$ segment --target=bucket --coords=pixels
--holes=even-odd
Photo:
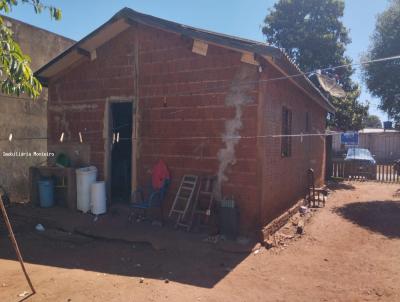
[[[228,199],[220,201],[219,214],[219,221],[220,233],[226,237],[231,240],[235,240],[239,233],[239,210],[235,203],[234,199]]]
[[[90,204],[91,208],[91,212],[96,215],[98,215],[106,213],[106,191],[105,182],[103,181],[99,181],[92,184],[91,185],[91,202]]]
[[[39,196],[40,206],[43,208],[48,208],[54,206],[54,182],[51,180],[40,180],[39,182],[38,180]]]
[[[77,197],[77,209],[85,213],[90,210],[90,188],[92,183],[96,182],[97,174],[97,168],[93,166],[88,167],[76,169]]]

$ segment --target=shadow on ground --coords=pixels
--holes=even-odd
[[[400,202],[387,200],[388,201],[374,201],[358,202],[347,204],[345,206],[334,209],[335,212],[344,218],[356,224],[373,232],[379,233],[390,238],[400,238]]]
[[[248,256],[249,252],[224,252],[212,243],[202,242],[207,235],[195,234],[163,227],[154,227],[143,224],[129,224],[122,221],[128,221],[124,215],[101,217],[96,223],[92,222],[93,218],[83,224],[82,231],[88,229],[93,236],[88,235],[88,230],[84,236],[78,227],[72,232],[51,226],[50,221],[46,222],[41,218],[45,215],[51,216],[54,212],[53,218],[77,220],[86,216],[55,209],[37,210],[41,212],[38,218],[10,215],[25,262],[29,263],[68,269],[79,269],[101,273],[163,280],[167,279],[171,281],[207,288],[213,287]],[[5,239],[0,243],[0,258],[5,259],[16,260],[14,251],[6,234],[0,218],[0,237]],[[146,237],[160,237],[165,237],[160,249],[156,249],[152,244],[145,241]],[[123,236],[122,231],[128,234],[143,233],[133,236],[139,240],[135,242],[111,238],[129,238],[129,235]],[[35,225],[40,222],[47,226],[44,232],[35,231]],[[107,235],[107,238],[97,238],[95,230]],[[22,208],[27,214],[34,213],[34,209]]]

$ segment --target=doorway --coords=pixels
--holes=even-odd
[[[111,151],[111,180],[110,184],[111,194],[111,201],[116,202],[129,203],[131,194],[132,150],[132,121],[133,123],[132,113],[133,107],[132,102],[114,102],[110,104],[111,118],[111,140],[112,144]]]

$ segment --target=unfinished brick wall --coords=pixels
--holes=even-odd
[[[206,57],[192,52],[193,40],[180,35],[140,25],[128,29],[99,48],[95,60],[84,59],[50,82],[50,98],[48,114],[50,144],[56,142],[64,131],[66,141],[79,142],[78,131],[82,132],[84,141],[91,145],[91,161],[99,170],[99,177],[103,178],[107,162],[105,140],[108,134],[103,130],[106,124],[107,100],[111,98],[132,99],[138,94],[139,101],[135,103],[138,137],[133,147],[137,150],[138,183],[143,186],[149,181],[151,167],[161,158],[165,161],[172,175],[172,182],[164,208],[167,214],[183,174],[214,175],[218,173],[223,158],[233,161],[221,174],[227,178],[222,184],[222,196],[234,197],[240,208],[242,231],[254,230],[276,217],[303,195],[306,184],[306,170],[310,167],[315,168],[317,181],[322,181],[324,156],[324,141],[321,137],[294,138],[292,142],[292,157],[281,158],[280,139],[262,136],[281,133],[282,104],[293,111],[293,133],[305,132],[305,113],[310,112],[311,132],[325,131],[325,111],[319,107],[289,81],[277,81],[252,85],[242,89],[242,82],[250,81],[257,82],[260,76],[264,79],[283,76],[268,64],[260,74],[256,66],[241,62],[241,53],[209,44]],[[241,136],[234,145],[234,153],[222,138],[231,133]],[[134,80],[135,52],[134,42],[138,40],[138,83]],[[235,131],[227,132],[227,126],[234,127]],[[138,91],[134,91],[135,83],[139,84]]]
[[[255,72],[257,67],[240,62],[241,53],[210,45],[206,56],[199,55],[192,52],[193,41],[174,34],[167,33],[151,28],[141,27],[140,34],[139,95],[142,108],[140,140],[140,173],[142,182],[147,172],[160,157],[167,163],[172,175],[172,183],[165,209],[170,209],[171,203],[182,176],[186,174],[207,175],[216,175],[219,165],[218,152],[225,147],[221,137],[225,132],[225,123],[235,117],[235,107],[226,105],[227,96],[233,80],[244,67]],[[241,215],[241,224],[244,229],[254,228],[257,223],[257,211],[258,207],[256,173],[256,149],[254,148],[256,131],[256,114],[258,95],[257,86],[254,86],[248,97],[253,100],[242,106],[241,120],[243,125],[239,132],[241,136],[252,136],[252,139],[241,139],[235,149],[236,163],[226,170],[227,181],[223,183],[222,192],[224,196],[233,196],[239,204]]]
[[[184,38],[179,35],[139,25],[139,102],[136,109],[140,112],[138,146],[138,182],[143,185],[148,181],[150,168],[161,158],[166,162],[172,174],[172,183],[165,205],[166,213],[170,208],[178,185],[183,174],[216,175],[219,165],[218,152],[225,147],[221,137],[225,132],[225,123],[235,117],[236,111],[235,107],[226,105],[226,98],[234,78],[244,67],[256,74],[256,67],[240,62],[241,54],[235,51],[209,45],[207,56],[201,56],[192,52],[193,40]],[[48,133],[51,143],[57,142],[61,133],[65,131],[65,141],[79,141],[78,132],[82,131],[85,142],[91,145],[91,161],[99,170],[99,177],[104,177],[105,153],[104,126],[106,99],[112,97],[134,97],[133,58],[135,28],[130,28],[97,50],[97,57],[94,61],[84,60],[50,83],[50,98],[48,115],[49,127]],[[223,184],[222,191],[224,196],[233,196],[239,204],[243,229],[255,228],[258,207],[256,175],[256,149],[254,148],[256,131],[256,115],[258,96],[257,85],[248,93],[251,100],[241,107],[242,111],[241,120],[243,124],[238,133],[243,136],[254,137],[249,139],[241,139],[235,147],[235,164],[225,170],[228,180]]]
[[[307,169],[314,168],[317,186],[322,184],[324,179],[325,147],[325,136],[292,137],[291,157],[281,157],[281,138],[274,138],[269,135],[282,135],[282,107],[284,106],[292,111],[292,134],[309,133],[324,133],[326,124],[326,111],[317,104],[290,81],[285,80],[261,82],[260,95],[260,102],[262,102],[261,114],[264,118],[259,132],[269,136],[262,141],[263,150],[261,156],[262,164],[260,173],[262,181],[261,206],[261,222],[266,224],[289,208],[306,193],[307,181]],[[280,77],[283,75],[269,65],[263,75],[263,80]],[[309,130],[306,129],[306,116],[307,112],[309,116]]]
[[[81,60],[77,66],[73,67],[58,78],[51,81],[49,88],[48,123],[48,130],[49,144],[57,142],[62,132],[65,132],[65,142],[79,142],[78,131],[82,132],[84,142],[91,145],[91,161],[99,170],[99,177],[104,178],[105,144],[104,136],[105,114],[105,108],[106,100],[111,97],[126,99],[132,99],[133,93],[133,30],[127,30],[97,49],[97,58],[93,61],[86,59]]]

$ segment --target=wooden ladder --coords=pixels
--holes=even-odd
[[[199,227],[204,227],[208,225],[211,214],[212,209],[214,202],[214,187],[216,180],[216,176],[203,176],[200,180],[192,213],[190,221],[190,230],[194,224],[197,217],[199,223]],[[203,217],[203,224],[201,224],[201,220]]]
[[[188,229],[190,228],[190,224],[184,223],[184,219],[189,208],[197,185],[198,176],[194,175],[184,175],[177,193],[170,211],[169,216],[170,218],[173,214],[177,214],[177,220],[175,226],[176,227],[182,226]]]

